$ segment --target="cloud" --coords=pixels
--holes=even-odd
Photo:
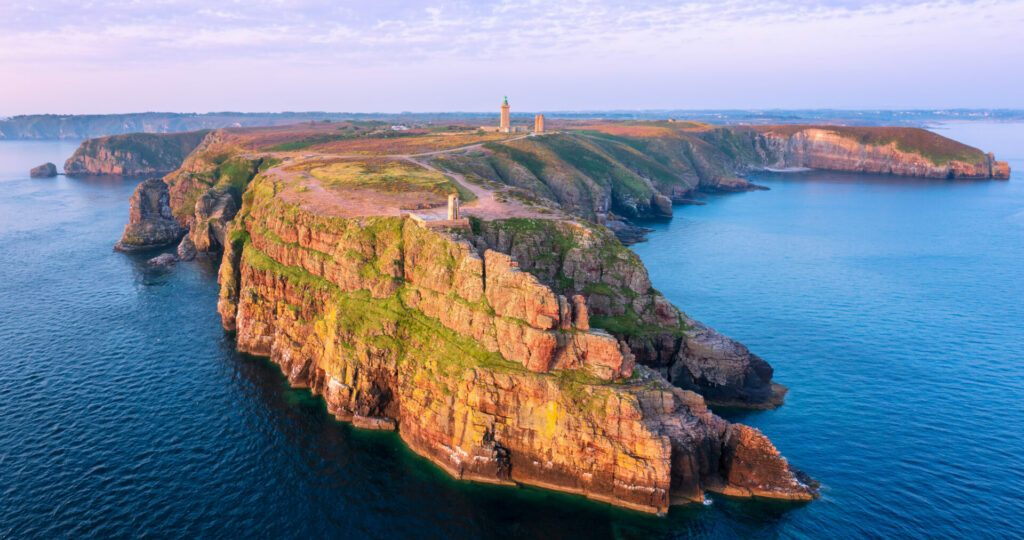
[[[620,97],[630,94],[627,85],[645,82],[682,86],[680,94],[700,97],[703,105],[714,105],[713,96],[728,97],[737,81],[795,80],[811,74],[838,78],[814,83],[822,91],[834,92],[843,80],[852,90],[865,90],[864,78],[877,77],[904,85],[898,90],[910,96],[915,72],[923,87],[939,78],[971,78],[1003,68],[1018,73],[1024,52],[1024,0],[943,0],[886,2],[778,0],[755,3],[737,0],[676,2],[645,0],[625,4],[587,0],[412,2],[384,0],[356,8],[326,0],[270,0],[224,1],[165,0],[156,2],[58,1],[8,2],[0,8],[0,71],[14,75],[42,70],[117,74],[126,70],[160,71],[188,78],[198,65],[230,71],[241,64],[266,70],[288,66],[315,82],[333,80],[340,73],[372,73],[389,85],[400,79],[393,72],[416,73],[421,83],[470,87],[498,77],[516,80],[542,76],[550,88],[614,83]],[[646,89],[659,97],[649,104],[668,103],[666,90]],[[926,88],[950,98],[956,95],[938,88]],[[863,95],[863,103],[885,101]],[[434,90],[454,97],[459,91]],[[975,94],[988,99],[983,88]]]

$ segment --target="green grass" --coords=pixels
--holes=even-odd
[[[611,188],[614,197],[627,197],[642,201],[649,200],[654,193],[643,179],[623,165],[609,159],[582,142],[580,136],[570,135],[561,135],[542,138],[543,143],[562,160],[599,184]]]
[[[282,143],[265,148],[267,151],[278,152],[286,152],[302,150],[317,145],[327,143],[354,139],[359,136],[358,133],[340,133],[322,134],[305,137],[299,140]]]
[[[286,278],[291,285],[302,288],[306,292],[336,291],[337,287],[334,283],[313,274],[301,268],[282,264],[272,258],[256,248],[250,241],[243,248],[242,260],[243,264]]]
[[[236,156],[227,159],[219,164],[214,174],[216,181],[214,188],[223,191],[230,191],[237,201],[246,188],[251,179],[257,174],[260,160],[250,160],[240,156]]]
[[[445,196],[453,192],[459,193],[461,198],[463,192],[470,193],[441,173],[405,161],[389,160],[377,161],[340,161],[311,169],[310,174],[328,186],[341,187],[371,188],[385,192],[425,192]]]
[[[536,178],[543,178],[546,165],[543,160],[534,154],[524,150],[502,143],[487,143],[482,146],[521,165],[531,172]]]

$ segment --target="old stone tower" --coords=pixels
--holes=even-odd
[[[510,108],[506,95],[501,106],[501,114],[500,118],[499,131],[506,133],[511,133],[510,116]]]
[[[535,117],[535,123],[534,132],[538,134],[544,133],[545,129],[545,123],[544,115],[538,113]]]

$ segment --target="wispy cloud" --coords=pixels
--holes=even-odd
[[[419,83],[470,89],[486,86],[480,79],[545,77],[549,92],[576,82],[583,85],[613,84],[619,92],[597,92],[607,97],[640,94],[629,86],[645,82],[683,85],[674,93],[681,102],[699,95],[694,106],[714,106],[713,96],[726,101],[741,96],[735,92],[722,93],[716,81],[736,84],[745,75],[750,83],[790,80],[811,74],[848,77],[848,86],[865,89],[863,78],[875,70],[891,81],[912,81],[907,72],[921,72],[921,92],[942,92],[941,88],[924,88],[937,76],[980,78],[978,73],[999,68],[1019,72],[1024,51],[1024,0],[844,1],[777,0],[757,3],[737,0],[709,1],[639,1],[625,4],[592,0],[457,2],[358,2],[258,0],[217,2],[186,0],[123,3],[106,0],[56,2],[8,2],[0,7],[0,70],[17,81],[19,73],[74,70],[122,76],[124,71],[152,72],[162,70],[171,77],[192,76],[196,64],[229,71],[241,64],[303,74],[309,82],[336,81],[338,74],[324,75],[325,69],[341,73],[373,73],[381,78],[363,84],[396,84],[395,70],[417,75]],[[664,89],[654,89],[655,98],[620,103],[622,107],[669,104]],[[439,96],[460,96],[459,88],[431,90]],[[865,105],[884,102],[875,96],[862,96]],[[0,89],[0,97],[17,97],[23,93]],[[833,91],[838,85],[818,85],[822,91]],[[850,104],[851,93],[841,99]]]

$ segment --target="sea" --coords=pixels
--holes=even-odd
[[[671,222],[652,224],[649,241],[632,246],[648,267],[654,286],[690,315],[739,340],[774,365],[776,380],[791,389],[782,408],[769,411],[717,410],[722,416],[760,428],[794,465],[822,483],[822,497],[808,504],[741,500],[711,494],[706,504],[675,507],[662,518],[538,489],[488,486],[456,481],[407,449],[394,433],[366,432],[334,420],[319,398],[290,386],[269,361],[239,354],[219,325],[215,264],[201,261],[158,270],[145,264],[155,253],[125,255],[111,251],[127,218],[128,199],[139,178],[67,177],[28,179],[28,168],[47,161],[61,164],[78,145],[73,141],[0,141],[0,538],[268,537],[409,538],[1009,538],[1024,534],[1024,124],[966,122],[936,125],[934,130],[1008,159],[1015,174],[1010,181],[945,181],[817,172],[754,174],[750,179],[770,190],[704,197],[704,205],[679,206]]]

